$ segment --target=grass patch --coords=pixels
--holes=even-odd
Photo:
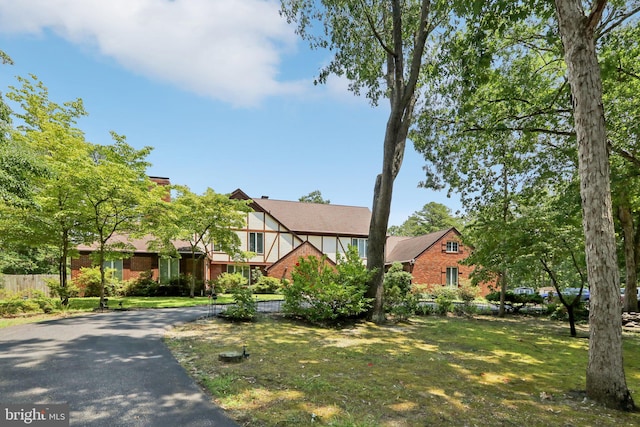
[[[204,320],[175,328],[167,334],[166,341],[176,358],[231,416],[244,426],[287,426],[308,425],[353,426],[550,426],[640,426],[640,413],[624,413],[601,408],[584,397],[588,339],[586,329],[581,330],[581,338],[569,338],[566,324],[535,318],[502,319],[479,317],[471,319],[431,317],[412,318],[408,323],[381,326],[370,323],[360,323],[339,329],[324,329],[274,316],[262,316],[254,323],[232,323],[217,319]],[[640,336],[625,334],[624,346],[627,381],[637,402],[640,382]],[[251,356],[241,363],[218,362],[218,353],[241,350],[244,344]]]

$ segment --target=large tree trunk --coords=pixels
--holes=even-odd
[[[67,260],[69,253],[69,244],[68,231],[64,229],[63,233],[62,244],[62,249],[60,254],[59,265],[59,276],[61,291],[60,298],[63,306],[67,306],[69,302],[67,287]]]
[[[366,297],[375,299],[372,308],[368,314],[368,318],[376,323],[382,323],[385,319],[383,295],[384,293],[383,282],[385,263],[385,250],[387,230],[393,191],[393,183],[402,163],[406,139],[406,132],[402,135],[402,122],[400,113],[392,111],[388,122],[385,136],[382,174],[377,176],[376,180],[367,248],[367,269],[376,271],[369,285]]]
[[[389,29],[392,35],[392,50],[387,52],[387,86],[390,92],[390,103],[391,109],[385,131],[382,171],[376,178],[367,250],[367,268],[376,273],[368,285],[367,297],[374,298],[374,303],[367,317],[378,324],[385,320],[383,300],[383,280],[385,264],[385,247],[387,230],[392,198],[393,184],[402,164],[408,132],[412,121],[416,98],[415,91],[422,62],[422,57],[427,36],[430,30],[427,25],[430,8],[430,0],[422,0],[421,17],[415,32],[413,56],[405,59],[402,17],[402,1],[394,0],[391,3],[391,20]],[[410,68],[409,77],[405,80],[405,64]],[[385,20],[385,25],[390,23]]]
[[[624,203],[618,207],[618,213],[623,233],[625,259],[626,287],[625,297],[623,303],[623,310],[626,312],[638,312],[637,287],[637,283],[636,246],[633,218],[631,211],[628,204]]]
[[[506,295],[507,281],[506,272],[502,271],[499,276],[500,288],[500,301],[499,306],[498,317],[504,318],[506,314],[506,305],[505,307],[506,299]]]
[[[591,291],[589,357],[586,375],[587,396],[608,407],[629,410],[635,407],[626,383],[623,364],[619,280],[610,190],[610,173],[607,146],[600,71],[594,41],[595,28],[599,23],[606,0],[595,1],[587,18],[584,13],[581,0],[555,0],[556,8],[568,72],[568,78],[573,96],[575,129],[578,143],[580,186],[582,202],[583,222],[588,279]]]

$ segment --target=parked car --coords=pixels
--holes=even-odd
[[[554,288],[541,288],[539,291],[540,295],[546,300],[550,300],[557,296],[557,292]],[[565,297],[569,297],[576,296],[580,292],[580,288],[566,288],[561,290],[562,295]],[[589,301],[590,297],[590,293],[588,288],[583,288],[581,296],[581,301]]]
[[[579,294],[580,292],[580,288],[566,288],[562,290],[561,291],[564,297],[565,296],[575,296]],[[590,293],[588,288],[582,288],[581,300],[585,301],[589,301],[590,297]]]
[[[535,290],[533,288],[529,287],[518,287],[513,290],[513,293],[517,295],[531,295],[535,294]]]

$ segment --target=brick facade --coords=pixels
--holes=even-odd
[[[452,231],[445,235],[442,239],[423,252],[415,259],[415,263],[409,268],[413,276],[413,282],[418,284],[441,285],[446,285],[446,273],[447,267],[453,267],[458,268],[458,283],[463,283],[469,280],[469,276],[474,267],[461,265],[461,263],[469,254],[468,248],[462,244],[458,234]],[[454,253],[446,251],[446,242],[450,241],[458,243],[458,251]]]
[[[129,280],[138,278],[142,272],[151,271],[153,279],[158,280],[159,276],[158,263],[158,256],[155,254],[134,254],[134,256],[128,259],[123,260],[123,280]]]
[[[123,280],[129,280],[138,278],[142,272],[152,271],[154,281],[159,279],[158,261],[158,254],[142,254],[136,253],[133,257],[123,260]],[[89,253],[81,253],[79,257],[71,259],[71,278],[77,278],[81,268],[89,268],[93,266]]]
[[[323,256],[322,252],[320,251],[308,242],[305,242],[286,255],[275,263],[268,267],[267,272],[267,276],[282,279],[291,279],[291,271],[300,257],[315,256],[319,258]],[[332,261],[327,259],[326,264],[335,265]]]

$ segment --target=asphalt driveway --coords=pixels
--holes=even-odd
[[[207,314],[207,307],[107,312],[0,329],[0,404],[45,404],[68,403],[70,408],[70,426],[142,426],[167,427],[190,426],[196,427],[213,426],[219,427],[236,426],[200,389],[173,357],[161,340],[166,328],[177,323],[191,321]]]

